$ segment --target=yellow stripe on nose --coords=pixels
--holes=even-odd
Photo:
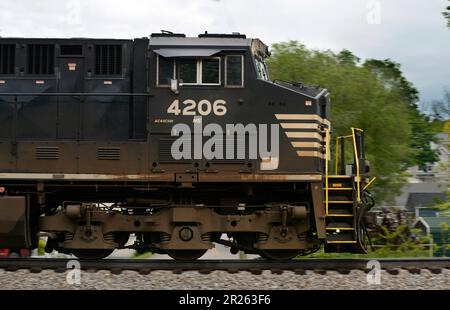
[[[283,129],[319,129],[319,125],[315,123],[282,123],[280,124]]]
[[[323,158],[326,156],[320,152],[316,151],[297,151],[297,155],[300,157],[314,157]]]
[[[286,132],[287,137],[290,138],[313,138],[321,140],[323,139],[322,135],[316,132]]]
[[[319,121],[329,126],[330,125],[330,121],[319,116],[320,115],[312,114],[275,114],[275,117],[279,120],[314,120]]]
[[[322,145],[320,143],[316,142],[291,142],[294,148],[299,148],[303,147],[308,148],[321,148]]]

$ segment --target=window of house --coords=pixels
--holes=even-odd
[[[0,74],[5,75],[7,75],[14,74],[15,70],[15,45],[13,44],[0,44]]]
[[[230,55],[226,56],[226,86],[229,87],[243,87],[243,55]]]
[[[166,58],[159,56],[157,57],[158,65],[158,73],[157,75],[158,79],[157,84],[160,86],[166,86],[170,85],[170,80],[174,78],[175,74],[174,73],[174,60],[171,58]]]
[[[54,74],[55,58],[55,46],[50,44],[29,44],[27,47],[27,60],[28,74],[45,75],[49,75]]]

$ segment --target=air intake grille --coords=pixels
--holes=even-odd
[[[28,74],[53,74],[55,70],[55,46],[51,44],[29,44],[28,47]]]
[[[95,57],[96,61],[95,66],[95,75],[118,75],[122,74],[122,45],[95,45]]]
[[[83,49],[81,45],[61,45],[60,48],[60,55],[63,56],[78,56],[82,55],[83,51]]]
[[[177,160],[172,156],[171,149],[172,145],[175,140],[175,138],[170,138],[166,139],[160,139],[159,142],[159,160],[161,163],[165,163],[174,162],[183,163],[190,162],[190,160],[188,159],[183,159]],[[176,155],[180,155],[178,154],[173,154]],[[176,152],[179,153],[181,152]]]
[[[97,159],[100,160],[120,160],[120,154],[121,150],[120,147],[99,147],[97,150]]]
[[[35,157],[36,159],[55,160],[59,159],[59,147],[42,146],[40,147],[36,147],[35,152]]]
[[[14,74],[15,68],[15,45],[13,44],[0,44],[0,74]]]

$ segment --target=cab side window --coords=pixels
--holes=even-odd
[[[258,78],[264,80],[269,81],[269,76],[266,64],[261,60],[259,58],[255,58],[257,72]]]
[[[191,59],[187,58],[185,59],[181,58],[177,60],[178,76],[182,83],[186,85],[204,85],[217,86],[221,85],[221,57],[211,57],[213,58]]]
[[[170,84],[170,80],[174,78],[175,76],[175,67],[174,60],[171,58],[165,58],[158,55],[157,60],[158,62],[157,66],[158,70],[157,79],[157,85],[160,86],[169,86]]]
[[[225,58],[226,73],[225,80],[225,85],[228,87],[243,87],[244,73],[243,67],[243,63],[244,55],[227,55]]]
[[[178,62],[178,69],[179,77],[183,82],[183,84],[197,84],[197,79],[198,75],[197,71],[198,67],[197,60],[195,59],[180,59]]]
[[[230,87],[242,88],[244,83],[244,55],[228,55],[224,57],[190,58],[166,58],[158,55],[157,60],[157,86],[170,86],[170,79],[179,79],[182,84],[194,86],[217,86],[224,85]],[[223,67],[225,68],[225,74],[221,75]],[[225,78],[225,83],[221,83],[223,78]],[[225,65],[222,66],[222,61],[225,61]]]
[[[202,68],[202,75],[201,73],[202,78],[201,83],[204,84],[220,84],[220,58],[212,58],[210,59],[203,59],[201,64]]]

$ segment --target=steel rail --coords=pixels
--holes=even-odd
[[[321,272],[331,271],[332,270],[347,273],[352,270],[370,270],[368,263],[372,259],[300,259],[288,261],[270,261],[261,259],[247,260],[209,260],[183,261],[152,259],[104,259],[102,260],[79,260],[80,268],[84,270],[109,270],[113,273],[118,273],[128,270],[132,270],[144,273],[160,270],[170,270],[176,272],[191,271],[195,270],[200,272],[225,271],[231,272],[248,271],[255,273],[259,273],[266,269],[275,272],[291,271],[298,272],[309,270]],[[48,258],[0,258],[0,269],[15,271],[21,269],[28,269],[32,271],[52,270],[63,272],[69,268],[68,263],[74,259]],[[376,259],[380,264],[381,269],[390,271],[402,269],[406,269],[413,273],[420,273],[420,269],[427,269],[434,273],[439,273],[444,269],[450,269],[450,258],[436,258],[428,259]]]

